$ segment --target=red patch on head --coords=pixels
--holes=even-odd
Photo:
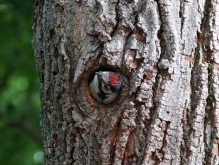
[[[119,75],[114,73],[110,73],[109,80],[110,85],[114,86],[118,85],[118,81],[119,77],[118,78]]]

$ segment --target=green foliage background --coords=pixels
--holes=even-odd
[[[33,11],[33,4],[27,0],[23,1],[19,0],[0,0],[0,164],[5,165],[38,165],[42,164],[42,138],[39,123],[40,119],[39,112],[40,105],[39,96],[39,81],[34,59],[33,51],[31,43],[32,35],[31,23]]]

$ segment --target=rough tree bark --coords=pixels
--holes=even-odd
[[[41,125],[44,143],[44,164],[75,165],[123,165],[152,165],[156,164],[175,165],[183,164],[196,165],[204,164],[209,165],[216,165],[219,161],[218,153],[219,135],[219,19],[219,0],[101,0],[34,0],[35,9],[33,20],[33,29],[34,33],[33,42],[37,67],[40,77],[41,119]],[[102,104],[94,100],[89,94],[88,85],[95,71],[108,70],[119,72],[123,75],[123,85],[118,98],[114,103],[107,105]]]

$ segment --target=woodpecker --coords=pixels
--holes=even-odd
[[[101,72],[96,72],[94,78],[90,83],[89,86],[89,90],[92,97],[98,101],[102,103],[108,104],[114,101],[117,97],[119,93],[120,87],[121,89],[122,80],[121,75],[118,73],[113,72],[109,71],[99,71]]]

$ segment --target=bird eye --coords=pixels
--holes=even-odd
[[[111,88],[109,86],[105,84],[104,87],[105,89],[109,90]]]

